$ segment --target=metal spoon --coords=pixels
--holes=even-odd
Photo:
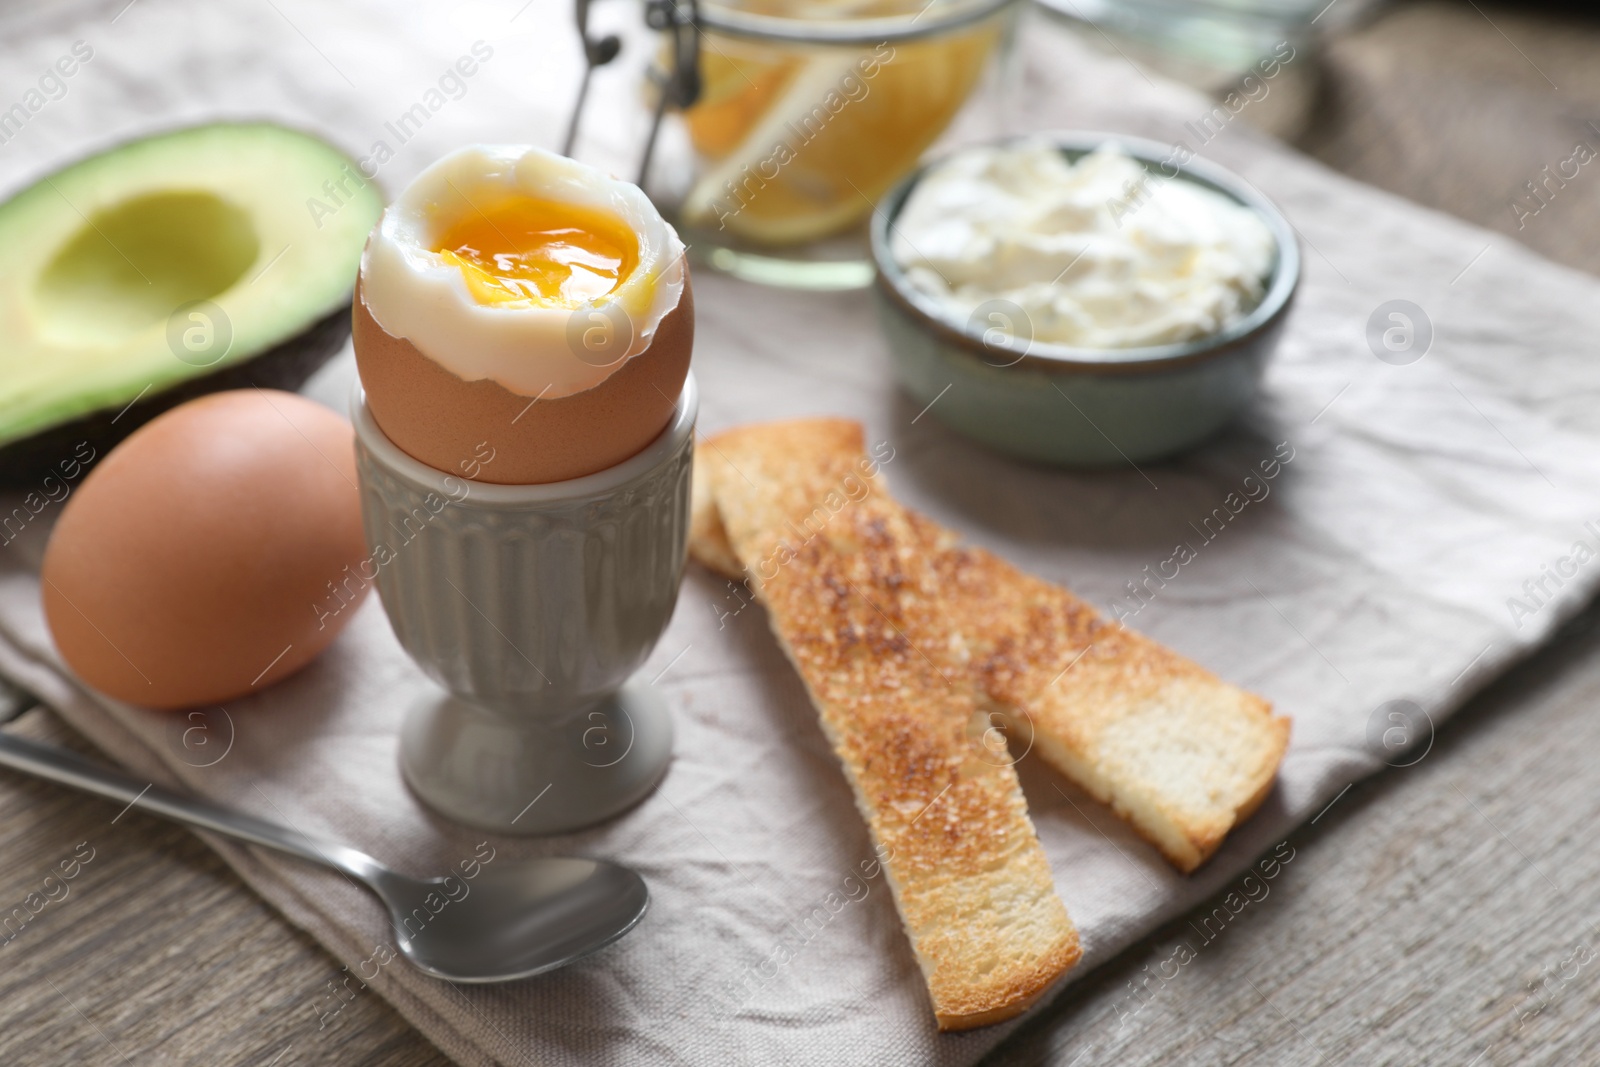
[[[260,845],[332,867],[372,891],[387,907],[398,949],[420,970],[437,978],[469,983],[509,981],[557,969],[620,938],[637,924],[648,906],[648,888],[638,873],[611,863],[588,859],[559,858],[481,863],[474,878],[463,874],[424,879],[399,874],[353,848],[311,838],[292,829],[143,783],[91,762],[66,749],[21,738],[0,730],[0,766],[99,795],[160,817]]]

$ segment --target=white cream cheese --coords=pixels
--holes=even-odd
[[[1273,234],[1252,210],[1196,182],[1151,173],[1112,142],[1072,164],[1048,142],[1029,142],[965,150],[945,161],[918,182],[891,230],[891,252],[913,286],[944,304],[963,322],[984,302],[1001,298],[1020,307],[1028,319],[1016,332],[1031,331],[1032,340],[1091,349],[1116,349],[1177,343],[1213,334],[1245,316],[1259,301],[1276,252]]]

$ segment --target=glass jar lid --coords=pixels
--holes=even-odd
[[[1005,8],[1017,0],[935,0],[905,4],[904,10],[885,14],[882,3],[838,3],[791,5],[718,2],[714,0],[699,0],[698,23],[702,29],[723,34],[774,42],[827,45],[870,45],[921,39],[977,22]],[[804,13],[785,13],[783,6],[801,7]]]

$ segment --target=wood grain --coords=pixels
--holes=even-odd
[[[1548,648],[1501,679],[1437,732],[1433,749],[1412,767],[1394,768],[1353,787],[1320,818],[1287,840],[1294,853],[1259,903],[1250,904],[1209,944],[1190,924],[1195,916],[1174,922],[1101,969],[1048,1014],[1034,1019],[989,1059],[991,1067],[1049,1062],[1067,1064],[1473,1064],[1478,1066],[1600,1063],[1600,1019],[1591,1008],[1600,994],[1600,927],[1591,890],[1600,870],[1592,829],[1600,812],[1600,715],[1600,608],[1590,608]],[[1192,945],[1196,958],[1160,977],[1180,941]]]
[[[1600,159],[1569,164],[1579,141],[1600,153],[1600,21],[1570,13],[1501,4],[1427,0],[1400,6],[1356,32],[1333,41],[1324,57],[1320,95],[1299,147],[1337,169],[1418,202],[1500,232],[1557,261],[1600,273]],[[1528,194],[1527,182],[1539,184],[1544,203]],[[1540,172],[1551,167],[1552,183]]]
[[[1587,890],[1600,872],[1592,829],[1600,815],[1600,769],[1589,756],[1600,744],[1600,608],[1590,608],[1549,647],[1506,676],[1441,728],[1435,746],[1421,762],[1355,785],[1316,823],[1289,837],[1296,856],[1260,903],[1248,906],[1220,937],[1206,943],[1189,924],[1219,904],[1215,900],[1139,942],[1017,1033],[985,1061],[987,1067],[1041,1063],[1246,1065],[1454,1063],[1477,1066],[1600,1063],[1600,921]],[[1567,265],[1600,272],[1600,158],[1586,165],[1536,213],[1520,220],[1508,205],[1524,183],[1570,155],[1577,139],[1599,149],[1600,22],[1565,12],[1427,0],[1398,6],[1330,46],[1323,59],[1320,98],[1300,147],[1354,177],[1508,235]],[[1192,961],[1161,974],[1182,942],[1197,947]]]
[[[1446,725],[1423,761],[1355,786],[1314,825],[1289,838],[1295,856],[1261,899],[1166,981],[1154,977],[1183,940],[1200,940],[1183,919],[1140,942],[1026,1025],[990,1057],[988,1065],[1421,1063],[1500,1064],[1600,1063],[1600,924],[1586,892],[1600,875],[1592,828],[1600,819],[1600,714],[1600,610],[1590,610],[1554,645],[1518,668]],[[256,898],[188,831],[92,802],[52,787],[3,776],[0,788],[0,917],[25,900],[81,841],[95,850],[61,901],[47,905],[0,953],[0,1064],[363,1064],[428,1067],[449,1062],[368,991],[319,1025],[338,964]],[[1502,232],[1570,265],[1600,272],[1600,160],[1588,165],[1521,227],[1508,204],[1522,183],[1570,155],[1574,139],[1600,144],[1600,23],[1507,6],[1432,1],[1403,5],[1329,47],[1319,103],[1301,146],[1340,171]],[[10,728],[57,741],[70,735],[53,717],[35,711]]]
[[[249,891],[215,854],[187,830],[62,789],[5,773],[0,781],[0,918],[18,907],[40,909],[25,925],[0,928],[0,1063],[15,1067],[73,1064],[188,1064],[227,1065],[367,1064],[388,1067],[439,1067],[450,1062],[369,990],[345,1002],[328,985],[343,976],[338,963]],[[55,717],[36,709],[5,728],[94,753]],[[70,880],[59,880],[74,853],[91,856]]]

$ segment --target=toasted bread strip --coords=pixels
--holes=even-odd
[[[1078,937],[1058,896],[1010,761],[990,759],[971,734],[981,717],[972,674],[965,669],[960,637],[939,597],[938,574],[907,512],[881,491],[863,454],[860,425],[838,419],[762,425],[722,434],[714,443],[721,461],[708,466],[729,546],[756,579],[774,631],[806,684],[869,827],[924,977],[940,1029],[959,1030],[1001,1021],[1022,1012],[1079,959]]]
[[[691,556],[708,568],[733,580],[744,577],[744,569],[728,540],[715,500],[713,466],[727,466],[715,445],[703,441],[695,446],[691,485],[691,510],[689,548]]]
[[[967,622],[972,666],[990,708],[1007,716],[1013,738],[1030,739],[1046,762],[1113,809],[1183,872],[1191,872],[1215,852],[1229,831],[1257,808],[1270,790],[1288,742],[1290,721],[1273,715],[1268,701],[1224,682],[1197,665],[1141,635],[1105,618],[1066,590],[1030,576],[982,549],[949,547],[935,556],[951,612]],[[919,516],[927,540],[945,531]]]
[[[1272,715],[1269,703],[1233,686],[1143,636],[1106,620],[1066,590],[1028,576],[981,549],[958,547],[954,533],[908,511],[912,525],[938,571],[949,617],[962,620],[970,666],[980,686],[982,707],[1001,712],[1011,723],[1012,735],[1026,737],[1048,763],[1126,819],[1180,870],[1190,873],[1216,851],[1229,831],[1256,809],[1269,792],[1288,742],[1289,719]],[[699,500],[691,552],[706,565],[737,578],[714,496]],[[722,461],[713,454],[696,458],[709,465]]]

